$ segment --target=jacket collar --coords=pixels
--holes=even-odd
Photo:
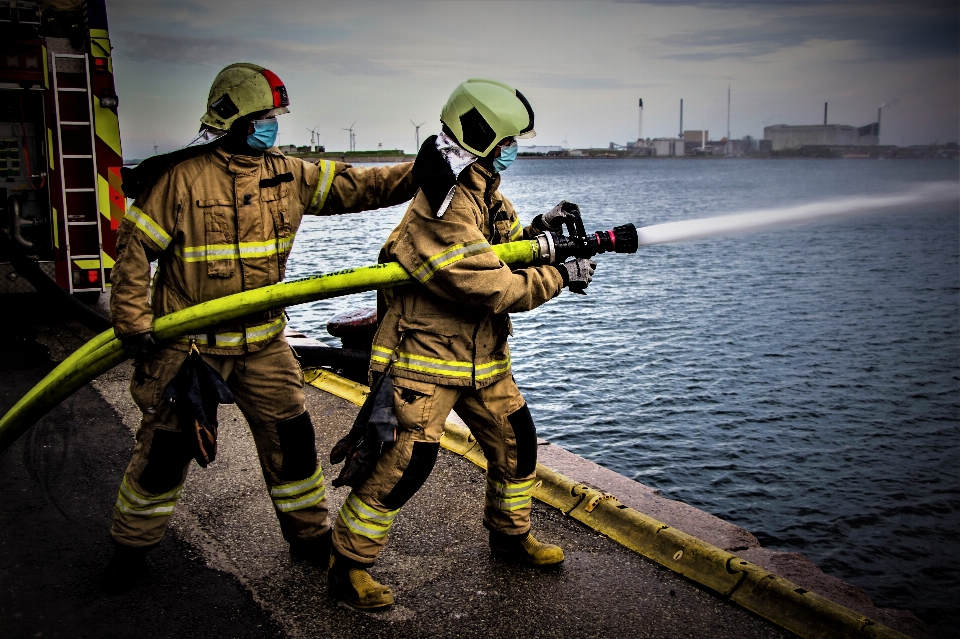
[[[213,154],[217,162],[226,170],[235,174],[249,174],[259,169],[263,164],[263,156],[252,156],[237,154],[232,154],[218,147]]]

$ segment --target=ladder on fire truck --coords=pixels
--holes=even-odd
[[[59,168],[63,213],[67,269],[70,293],[103,291],[105,276],[102,254],[101,216],[98,208],[99,201],[96,154],[96,143],[89,66],[86,54],[51,53]],[[79,86],[61,86],[63,74],[80,76],[76,71],[68,72],[57,65],[59,61],[79,60],[83,70],[83,81],[66,83]],[[65,132],[75,141],[89,140],[89,153],[64,153]],[[64,102],[69,100],[68,94],[82,94],[82,100],[72,100],[71,108],[64,109]],[[70,117],[79,119],[64,119],[65,110]],[[71,151],[86,151],[86,148],[75,148]]]

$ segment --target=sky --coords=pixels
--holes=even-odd
[[[824,101],[829,103],[829,123],[860,126],[877,121],[877,108],[884,104],[880,143],[902,145],[957,142],[960,137],[960,2],[836,0],[720,1],[449,0],[445,1],[357,0],[342,2],[279,0],[107,0],[124,154],[129,160],[179,148],[196,134],[211,82],[222,67],[238,61],[255,62],[279,74],[289,91],[291,114],[281,116],[278,144],[309,144],[313,127],[328,150],[347,150],[352,123],[358,150],[398,148],[415,153],[415,124],[421,124],[420,140],[439,131],[439,112],[456,85],[471,77],[486,77],[509,83],[523,92],[535,109],[537,137],[524,143],[584,148],[623,144],[638,137],[638,97],[644,100],[643,137],[670,137],[679,134],[679,101],[684,99],[684,129],[708,129],[710,140],[726,137],[729,87],[731,137],[762,137],[765,125],[822,123]]]

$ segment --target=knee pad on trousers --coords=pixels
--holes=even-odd
[[[308,412],[304,412],[299,416],[276,423],[276,429],[281,449],[282,461],[280,473],[280,479],[284,481],[291,481],[308,478],[313,475],[317,467],[317,455],[314,429]]]
[[[154,431],[146,465],[137,480],[140,486],[149,493],[156,494],[161,494],[173,489],[182,482],[184,469],[193,457],[193,449],[186,433],[161,430]]]
[[[384,506],[391,510],[399,509],[421,488],[431,473],[436,461],[440,444],[435,442],[414,442],[410,462],[400,478],[388,495],[381,500]]]
[[[516,476],[523,477],[534,472],[537,460],[537,439],[535,426],[528,407],[525,403],[521,408],[508,416],[509,421],[514,432],[517,449],[517,463]]]

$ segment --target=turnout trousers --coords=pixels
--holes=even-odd
[[[282,334],[259,351],[231,356],[202,355],[203,359],[224,378],[252,432],[262,470],[284,537],[288,542],[316,539],[330,528],[322,469],[317,459],[314,430],[305,408],[302,372]],[[137,364],[131,384],[132,397],[143,414],[132,457],[124,475],[114,510],[111,535],[118,543],[129,546],[149,546],[159,542],[179,497],[193,456],[192,433],[181,433],[173,406],[161,400],[161,396],[186,359],[187,352],[166,347],[149,360]]]
[[[524,534],[529,530],[537,451],[536,431],[530,413],[512,377],[508,377],[482,388],[437,385],[394,376],[394,405],[399,427],[396,441],[384,451],[369,478],[349,494],[334,524],[333,545],[340,554],[363,564],[373,564],[386,542],[389,531],[401,508],[425,482],[435,463],[446,420],[452,408],[463,419],[481,447],[487,459],[486,490],[483,512],[483,525],[490,530],[512,535]]]

